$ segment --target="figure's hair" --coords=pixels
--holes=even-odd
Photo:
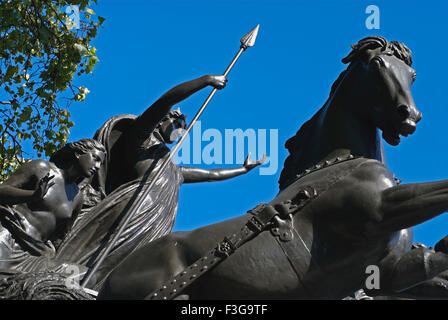
[[[162,124],[166,121],[170,119],[176,120],[177,119],[181,119],[185,121],[186,119],[186,115],[183,114],[180,110],[180,108],[175,109],[177,110],[170,110],[161,120],[157,125],[154,130],[153,133],[154,133],[154,137],[163,142],[163,139],[159,130]]]
[[[288,150],[290,154],[284,162],[284,167],[280,175],[279,184],[280,190],[285,188],[294,181],[296,175],[307,168],[304,167],[311,164],[303,163],[305,149],[304,148],[308,140],[312,138],[317,121],[320,115],[340,85],[351,66],[351,63],[348,68],[342,72],[332,86],[329,97],[322,108],[309,120],[303,124],[295,135],[286,141],[285,146]],[[380,36],[371,36],[360,40],[357,44],[351,45],[352,51],[342,61],[344,64],[353,62],[358,60],[361,55],[370,49],[382,48],[383,54],[393,55],[408,65],[412,66],[412,55],[411,51],[405,44],[395,41],[388,42],[386,39]]]
[[[101,143],[94,139],[82,139],[72,143],[68,143],[63,147],[57,151],[50,157],[50,161],[54,163],[61,168],[65,168],[69,167],[75,158],[75,154],[84,154],[96,150],[100,151],[106,154],[106,149]]]
[[[181,119],[185,121],[186,120],[186,116],[180,111],[180,108],[175,109],[177,110],[170,110],[161,120],[158,125],[159,126],[165,121],[169,119]]]

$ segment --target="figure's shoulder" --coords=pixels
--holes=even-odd
[[[27,162],[21,166],[23,167],[21,168],[26,168],[36,170],[47,170],[47,171],[51,169],[55,166],[54,164],[46,160],[38,159],[40,160],[34,160]]]
[[[23,164],[6,179],[3,184],[15,186],[17,187],[22,186],[27,186],[34,185],[38,180],[46,175],[54,165],[46,160],[33,160],[27,162]]]
[[[51,162],[44,160],[41,159],[37,160],[33,160],[25,163],[21,165],[17,171],[18,174],[26,175],[31,176],[41,177],[48,173],[51,169],[55,169],[57,167],[52,163]]]

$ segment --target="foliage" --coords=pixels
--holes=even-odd
[[[92,9],[88,8],[94,0],[0,0],[0,181],[4,180],[25,158],[49,156],[66,142],[70,129],[74,124],[70,119],[69,107],[72,101],[83,101],[89,90],[83,86],[73,85],[74,76],[91,73],[98,60],[95,47],[89,45],[105,19],[96,15]]]

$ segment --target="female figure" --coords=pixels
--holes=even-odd
[[[55,255],[55,244],[61,240],[73,222],[80,210],[83,202],[83,196],[80,190],[79,185],[83,179],[92,177],[98,170],[105,157],[105,147],[94,139],[84,139],[77,142],[68,144],[54,154],[49,161],[43,160],[36,160],[25,163],[4,182],[0,186],[0,269],[11,269],[26,272],[51,269],[59,264],[52,260]]]

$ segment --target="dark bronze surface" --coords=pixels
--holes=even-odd
[[[412,249],[412,226],[437,216],[448,208],[448,181],[397,185],[395,176],[385,166],[380,130],[385,141],[392,145],[399,145],[401,136],[412,134],[422,116],[415,105],[410,88],[415,77],[410,50],[402,43],[386,41],[383,37],[368,37],[358,42],[343,62],[350,64],[334,83],[328,101],[286,144],[290,153],[280,177],[280,192],[268,205],[275,206],[289,202],[293,204],[299,193],[310,187],[317,190],[317,196],[292,217],[293,239],[285,234],[283,241],[276,236],[276,232],[262,232],[235,250],[231,255],[184,289],[178,298],[203,299],[341,299],[364,288],[367,267],[374,264],[380,269],[381,283],[379,290],[370,290],[367,294],[421,298],[435,298],[446,297],[446,283],[443,272],[448,268],[448,257],[445,253],[422,247]],[[126,298],[141,299],[158,290],[174,276],[178,277],[189,266],[202,257],[230,234],[235,234],[250,218],[250,213],[236,218],[187,232],[176,232],[159,239],[137,250],[110,275],[99,295],[103,299]],[[295,236],[303,241],[293,249],[280,243],[294,243]]]
[[[412,135],[422,116],[415,105],[410,88],[415,77],[410,50],[404,44],[377,37],[369,37],[359,41],[343,62],[349,64],[333,85],[327,103],[286,142],[289,153],[279,180],[280,192],[267,204],[238,217],[191,231],[170,233],[177,210],[178,192],[180,184],[228,179],[248,172],[263,161],[246,161],[242,168],[209,170],[180,167],[171,162],[149,197],[145,197],[142,208],[125,230],[88,286],[100,289],[100,299],[132,299],[157,298],[224,299],[342,299],[348,296],[365,297],[361,289],[371,296],[417,298],[447,298],[448,260],[446,238],[440,241],[434,249],[412,243],[412,227],[448,210],[448,181],[397,185],[397,180],[385,165],[381,136],[390,145],[398,145],[402,136]],[[48,161],[38,160],[25,164],[0,186],[0,250],[2,283],[0,297],[19,297],[21,293],[10,289],[14,283],[29,283],[32,292],[39,286],[38,297],[42,298],[40,283],[47,283],[58,296],[68,264],[74,264],[82,274],[93,265],[122,222],[123,216],[137,198],[142,197],[141,189],[154,177],[154,173],[169,151],[165,144],[173,142],[171,132],[186,125],[180,111],[170,111],[172,106],[207,86],[222,89],[227,81],[225,77],[208,75],[183,83],[170,90],[139,116],[123,115],[108,120],[94,135],[98,145],[71,152],[70,146],[57,153]],[[380,289],[365,289],[366,267],[377,265],[381,276]],[[78,289],[67,288],[59,297],[82,299],[91,298]]]
[[[149,196],[142,193],[142,188],[151,181],[162,160],[168,156],[169,148],[165,145],[174,142],[173,131],[185,126],[185,118],[179,110],[170,111],[171,107],[201,89],[211,86],[218,90],[224,88],[227,81],[225,76],[207,75],[179,85],[171,89],[139,116],[117,116],[107,121],[97,132],[94,140],[103,149],[73,154],[73,158],[59,156],[59,151],[48,161],[38,160],[25,164],[0,187],[1,224],[2,238],[0,250],[0,268],[18,270],[26,272],[52,269],[54,265],[69,263],[76,265],[81,269],[92,268],[105,246],[123,223],[123,215],[132,208],[132,203],[138,199],[142,200],[142,204],[113,247],[113,251],[106,258],[89,285],[99,287],[106,276],[128,255],[136,248],[171,232],[176,214],[179,188],[182,183],[193,183],[225,180],[247,173],[265,161],[247,159],[240,168],[207,169],[179,166],[170,161],[168,168],[156,180],[157,187],[151,189]],[[35,256],[28,258],[31,253]]]

